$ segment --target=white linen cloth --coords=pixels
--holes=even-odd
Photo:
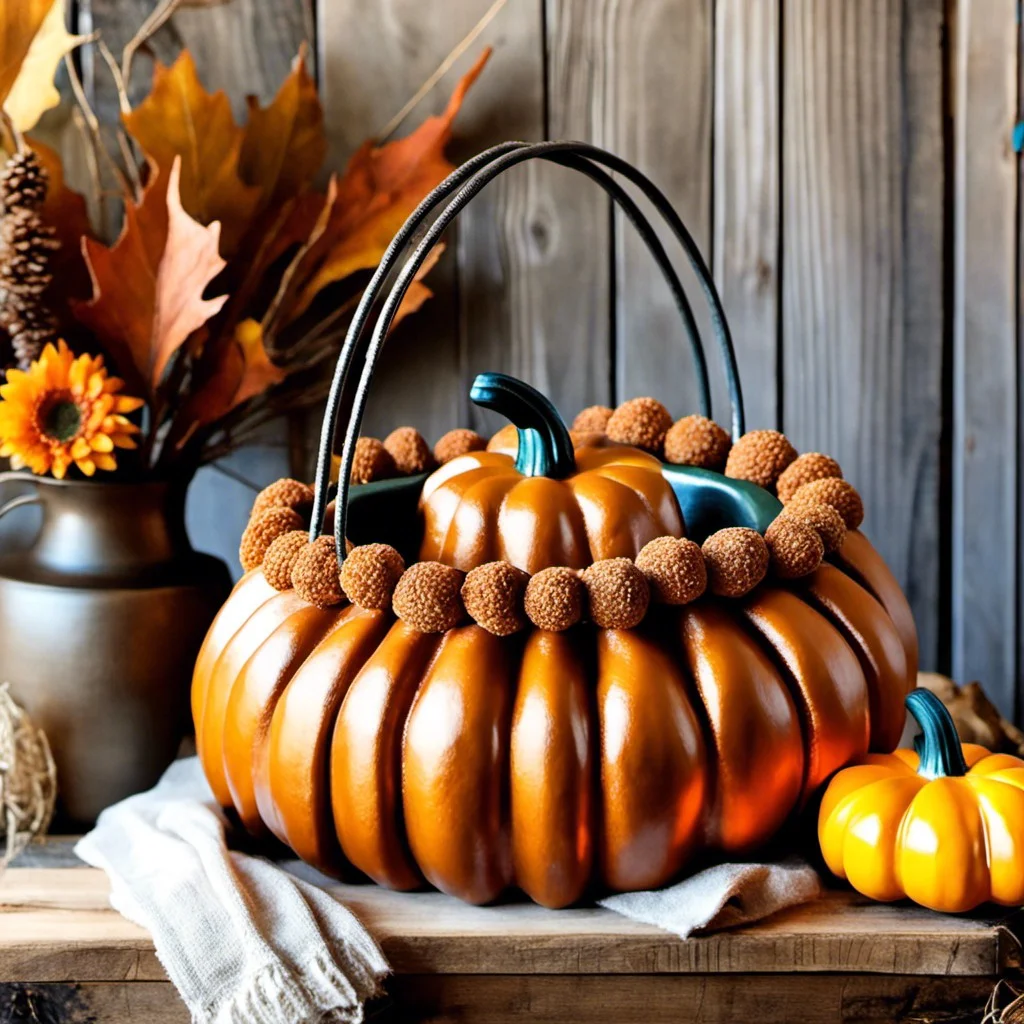
[[[348,1024],[363,1021],[363,1003],[377,993],[389,966],[370,935],[344,906],[322,890],[292,876],[264,859],[228,850],[225,837],[226,822],[204,778],[197,757],[174,762],[154,789],[127,799],[102,812],[95,828],[75,846],[79,858],[105,871],[111,880],[111,904],[128,919],[150,930],[159,959],[198,1024],[303,1024],[309,1022]]]
[[[197,1024],[356,1024],[363,1019],[363,1003],[377,993],[389,967],[369,933],[342,904],[321,888],[263,859],[227,849],[226,821],[212,794],[196,757],[174,762],[154,789],[129,798],[103,812],[94,829],[77,843],[76,854],[110,876],[112,907],[151,933],[157,954]],[[663,890],[615,895],[599,901],[606,908],[685,937],[696,930],[715,930],[755,921],[779,910],[817,897],[822,889],[817,873],[805,862],[793,856],[777,863],[718,864]]]
[[[791,856],[779,861],[763,863],[724,863],[707,868],[665,889],[618,894],[599,900],[600,905],[638,921],[663,928],[685,938],[697,930],[710,931],[719,930],[757,921],[788,907],[810,901],[821,895],[822,885],[817,872],[802,858]]]

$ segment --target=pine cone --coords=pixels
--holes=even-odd
[[[35,209],[39,208],[45,200],[48,186],[48,175],[34,151],[27,151],[12,155],[0,172],[0,192],[6,209],[22,208]]]
[[[48,267],[49,254],[60,246],[53,228],[42,223],[36,211],[18,208],[6,212],[0,222],[0,287],[21,296],[37,296],[47,289],[52,277]]]
[[[32,361],[38,359],[47,343],[57,340],[56,321],[46,308],[36,303],[22,304],[16,301],[11,302],[6,295],[0,305],[0,324],[8,333],[17,365],[22,369],[27,369]]]

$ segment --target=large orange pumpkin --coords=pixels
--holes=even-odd
[[[916,634],[906,601],[884,563],[861,533],[851,532],[837,559],[794,585],[764,585],[740,602],[707,596],[684,608],[659,608],[636,630],[604,630],[585,624],[561,634],[533,629],[502,639],[473,624],[441,634],[421,634],[389,613],[351,607],[321,610],[269,587],[258,569],[242,579],[211,630],[194,672],[193,707],[200,755],[217,800],[234,807],[250,831],[271,831],[313,865],[337,875],[350,863],[380,884],[405,889],[428,883],[471,902],[488,902],[514,884],[543,905],[564,907],[592,886],[624,891],[667,883],[699,851],[742,856],[772,836],[834,770],[867,752],[892,750],[903,728],[903,700],[916,673]],[[572,510],[573,482],[615,464],[643,478],[642,492],[659,494],[647,456],[629,449],[577,449],[568,478],[535,502],[525,533],[533,538],[529,569],[564,563],[568,549],[547,533],[546,502]],[[423,487],[423,505],[461,477],[463,503],[481,481],[498,481],[508,496],[529,482],[503,454],[481,453],[456,468],[443,467]],[[672,510],[652,516],[650,499],[624,527],[610,506],[599,526],[628,554],[648,539],[644,529],[680,533],[682,522],[669,489]],[[488,495],[458,550],[465,569],[512,551],[493,547],[504,508]],[[423,550],[444,558],[455,549],[432,546],[429,514]]]

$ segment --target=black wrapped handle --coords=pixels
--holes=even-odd
[[[404,295],[434,245],[456,216],[489,182],[509,168],[530,159],[541,158],[569,166],[596,180],[619,204],[640,233],[666,277],[686,327],[695,359],[703,415],[710,414],[710,402],[705,355],[692,313],[681,284],[649,222],[621,187],[594,164],[601,164],[625,177],[640,189],[663,218],[684,249],[705,293],[730,392],[733,437],[743,434],[743,406],[735,354],[721,302],[696,243],[662,192],[639,171],[614,155],[586,143],[552,142],[533,144],[509,142],[485,151],[459,168],[426,197],[392,241],[360,301],[339,356],[321,434],[311,532],[311,539],[319,534],[326,505],[332,444],[344,385],[361,333],[386,278],[404,249],[434,207],[456,193],[423,236],[398,275],[379,316],[369,344],[343,442],[335,515],[335,537],[339,563],[344,559],[347,504],[352,459],[377,358]]]

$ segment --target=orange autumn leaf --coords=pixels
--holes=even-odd
[[[181,202],[186,212],[202,224],[221,221],[225,252],[232,252],[248,226],[260,200],[260,188],[243,183],[239,166],[244,133],[234,120],[229,99],[223,91],[207,93],[200,82],[191,54],[185,49],[171,67],[156,63],[151,92],[135,109],[123,116],[126,128],[162,173],[167,174],[175,160],[181,161]]]
[[[16,80],[33,41],[54,4],[55,0],[0,0],[0,107],[7,98]]]
[[[290,315],[299,316],[322,289],[349,276],[356,271],[375,268],[392,238],[425,195],[455,169],[443,153],[451,137],[451,128],[468,90],[483,69],[492,51],[487,49],[457,85],[444,113],[427,119],[409,136],[377,147],[371,142],[364,144],[353,156],[340,183],[328,236],[333,243],[306,280]]]
[[[243,135],[239,164],[240,176],[247,184],[261,188],[263,204],[276,204],[295,196],[313,180],[325,157],[327,146],[323,123],[323,116],[316,85],[306,66],[306,48],[304,43],[289,75],[282,84],[274,100],[264,109],[253,96],[248,97],[249,117]]]
[[[180,162],[176,158],[167,175],[159,171],[138,206],[128,203],[124,231],[111,249],[85,238],[84,251],[93,282],[93,297],[89,302],[74,304],[77,318],[94,332],[102,345],[112,354],[123,376],[131,372],[149,393],[155,391],[170,360],[188,338],[221,309],[228,296],[205,300],[202,293],[225,265],[218,253],[219,224],[204,226],[186,214],[180,196]]]

